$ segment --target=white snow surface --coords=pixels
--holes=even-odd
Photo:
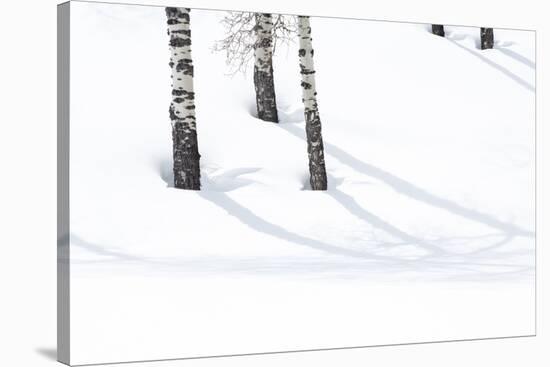
[[[479,51],[478,28],[446,27],[447,38],[432,36],[429,25],[323,18],[311,18],[318,95],[330,189],[324,193],[309,190],[307,156],[296,43],[278,49],[274,64],[280,124],[263,122],[255,117],[252,66],[246,75],[229,76],[224,54],[211,51],[215,41],[223,37],[222,11],[191,10],[198,140],[201,156],[202,192],[185,191],[171,187],[170,67],[164,8],[71,2],[71,108],[70,193],[71,239],[71,363],[77,364],[478,338],[534,334],[535,322],[535,32],[495,29],[495,49]]]

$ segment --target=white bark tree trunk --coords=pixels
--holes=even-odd
[[[271,14],[257,13],[255,16],[256,23],[255,27],[256,41],[254,45],[254,79],[258,117],[265,121],[278,122],[273,74],[273,66],[272,62],[273,50],[273,23]]]
[[[198,151],[193,82],[194,69],[191,54],[190,10],[186,8],[167,7],[166,9],[169,43],[171,54],[169,66],[172,72],[172,99],[169,110],[172,127],[174,184],[176,188],[195,190],[200,190],[200,155]]]
[[[481,48],[482,50],[487,49],[492,49],[494,45],[494,39],[493,28],[480,28]]]
[[[327,190],[327,180],[324,156],[324,151],[321,127],[321,123],[316,96],[317,96],[315,81],[315,72],[313,60],[314,51],[312,47],[311,29],[309,17],[299,16],[298,21],[299,47],[299,57],[301,77],[302,97],[304,108],[309,163],[310,179],[311,188],[314,190]]]

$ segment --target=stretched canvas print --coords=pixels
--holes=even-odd
[[[187,8],[184,0],[179,8],[72,1],[58,6],[59,147],[58,338],[59,361],[72,365],[184,358],[535,335],[535,31],[409,23]]]

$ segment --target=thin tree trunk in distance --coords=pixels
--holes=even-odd
[[[327,180],[324,155],[324,151],[321,127],[321,123],[316,96],[315,71],[313,60],[314,51],[312,47],[311,29],[309,17],[299,16],[298,19],[299,44],[299,57],[301,77],[302,99],[304,106],[308,156],[309,160],[310,182],[312,190],[327,190]]]
[[[445,35],[444,27],[443,25],[439,25],[433,24],[432,27],[432,33],[439,36],[444,37]]]
[[[278,118],[274,84],[272,59],[273,51],[273,37],[272,35],[273,23],[271,14],[257,13],[255,16],[256,24],[255,26],[256,42],[254,46],[254,82],[256,94],[256,101],[258,117],[265,121],[278,122]]]
[[[481,46],[481,50],[488,49],[492,49],[494,45],[494,39],[493,28],[480,28]]]
[[[172,127],[174,187],[192,190],[200,190],[200,157],[197,138],[193,82],[193,66],[191,54],[190,10],[186,8],[167,7],[166,9],[169,43],[171,54],[169,66],[172,72],[172,99],[169,110]]]

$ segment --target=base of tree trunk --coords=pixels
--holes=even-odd
[[[309,169],[310,173],[310,184],[312,190],[327,190],[327,179],[324,155],[324,147],[321,130],[321,123],[318,111],[315,110],[305,112],[306,128],[306,134],[308,146]]]
[[[327,189],[327,185],[326,176],[322,174],[318,174],[316,175],[311,175],[310,177],[310,181],[311,189],[314,191],[326,191]]]
[[[173,161],[174,187],[189,190],[200,190],[200,155],[198,149],[197,137],[196,130],[191,130],[184,122],[177,122],[173,124],[172,136],[173,134]]]
[[[432,33],[439,36],[444,37],[445,35],[444,26],[442,25],[434,25],[436,24],[432,25]]]
[[[278,123],[278,115],[276,105],[276,101],[274,84],[273,73],[273,69],[271,66],[268,71],[260,71],[256,66],[254,69],[254,82],[256,94],[256,102],[258,118],[265,121]]]
[[[494,35],[493,28],[480,28],[481,44],[481,48],[482,50],[487,49],[492,49],[494,45]]]

